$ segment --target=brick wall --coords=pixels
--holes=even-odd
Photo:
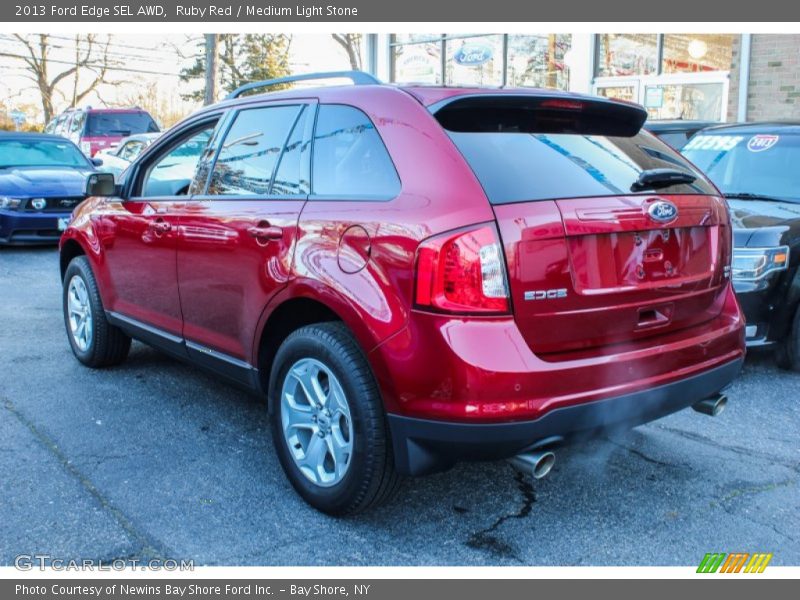
[[[800,34],[753,34],[751,44],[750,75],[748,89],[747,121],[800,119]],[[738,88],[739,42],[734,47],[736,52],[732,67],[728,116],[730,121],[736,121]]]
[[[739,80],[740,78],[741,36],[734,36],[732,47],[732,61],[729,78],[730,83],[729,88],[728,99],[727,122],[737,122]]]

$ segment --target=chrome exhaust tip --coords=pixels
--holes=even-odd
[[[712,417],[717,416],[724,410],[727,405],[728,399],[725,394],[720,394],[704,399],[691,406],[696,411]]]
[[[546,476],[551,470],[555,462],[555,454],[550,451],[539,451],[520,454],[508,460],[515,468],[524,473],[529,474],[535,479],[540,479]]]

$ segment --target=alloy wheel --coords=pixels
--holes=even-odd
[[[70,333],[75,344],[81,352],[86,352],[91,344],[93,332],[93,320],[89,294],[84,281],[80,276],[76,275],[70,280],[68,288],[67,304]]]
[[[339,483],[345,475],[352,460],[353,448],[353,428],[349,405],[342,386],[332,371],[324,364],[316,359],[304,358],[293,364],[284,380],[281,393],[281,420],[283,435],[295,463],[305,477],[318,486],[329,487]]]

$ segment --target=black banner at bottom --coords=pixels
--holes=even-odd
[[[632,580],[603,580],[511,579],[489,580],[410,579],[398,580],[381,579],[345,580],[330,579],[290,580],[243,579],[221,580],[177,578],[171,581],[146,579],[110,579],[82,580],[67,578],[58,581],[51,579],[0,580],[0,598],[19,600],[208,600],[314,600],[365,599],[374,600],[477,599],[506,600],[548,598],[572,598],[635,597],[650,600],[718,597],[722,594],[729,600],[740,597],[752,599],[756,593],[764,597],[795,597],[796,583],[791,580],[767,579],[752,576],[747,578],[707,575],[698,575],[697,579],[663,580],[636,579]]]

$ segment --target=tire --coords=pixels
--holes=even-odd
[[[363,353],[346,327],[339,322],[327,322],[302,327],[288,336],[277,352],[271,372],[270,387],[273,439],[280,462],[291,484],[307,503],[325,513],[337,516],[356,514],[389,501],[397,492],[401,479],[395,470],[391,442],[382,403],[376,381]],[[313,402],[305,391],[311,385]]]
[[[78,256],[71,261],[66,270],[63,283],[62,304],[67,335],[72,350],[77,359],[86,366],[93,368],[114,366],[124,361],[128,354],[132,339],[107,321],[95,278],[86,256]],[[88,321],[79,317],[79,314],[88,315]],[[79,325],[80,321],[85,324],[82,330]],[[81,309],[80,314],[72,309]]]
[[[800,308],[798,308],[793,319],[786,337],[779,345],[776,349],[775,355],[776,363],[780,368],[800,372]]]

